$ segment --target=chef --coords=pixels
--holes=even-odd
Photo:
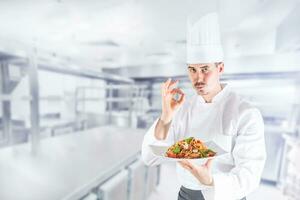
[[[189,24],[187,35],[187,72],[195,93],[188,98],[181,89],[176,87],[178,82],[170,79],[161,84],[162,110],[161,116],[153,124],[145,135],[142,146],[142,158],[145,164],[151,166],[161,164],[163,159],[154,155],[149,146],[162,143],[171,145],[178,141],[192,136],[203,141],[212,141],[229,153],[222,156],[209,159],[205,164],[198,164],[189,160],[180,161],[176,163],[177,176],[181,186],[178,196],[178,200],[234,200],[243,199],[259,185],[261,176],[266,158],[263,120],[260,111],[244,99],[230,89],[230,85],[220,82],[220,76],[224,73],[223,53],[220,38],[218,18],[217,13],[208,13],[195,23]],[[180,97],[175,99],[175,95]]]

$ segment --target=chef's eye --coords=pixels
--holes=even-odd
[[[189,72],[194,73],[196,72],[196,69],[191,67],[189,68]]]
[[[202,74],[203,73],[205,73],[209,72],[209,71],[208,67],[205,67],[201,69]]]

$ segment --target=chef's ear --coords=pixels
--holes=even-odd
[[[216,65],[218,69],[218,71],[221,75],[224,71],[224,63],[222,62],[217,62]]]

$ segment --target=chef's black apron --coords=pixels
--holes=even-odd
[[[191,190],[186,188],[182,186],[181,186],[180,190],[178,194],[178,200],[205,200],[201,191],[202,190]],[[243,199],[240,200],[246,200],[245,196]]]

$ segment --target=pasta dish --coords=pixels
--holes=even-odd
[[[207,147],[201,140],[196,139],[193,137],[189,137],[189,138],[176,142],[175,144],[168,148],[167,153],[166,151],[166,156],[172,158],[185,158],[190,159],[201,158],[212,157],[216,155],[216,152],[215,152]]]

